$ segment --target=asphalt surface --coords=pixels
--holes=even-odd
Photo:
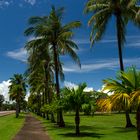
[[[0,111],[0,116],[4,116],[15,113],[15,111]]]

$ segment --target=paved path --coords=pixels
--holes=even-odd
[[[0,117],[3,116],[4,116],[15,113],[15,111],[0,111]]]
[[[27,116],[25,120],[25,123],[23,127],[13,140],[50,140],[50,139],[46,133],[43,129],[43,128],[40,121],[33,117],[34,116],[28,115]]]

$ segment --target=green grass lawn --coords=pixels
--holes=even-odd
[[[12,140],[12,139],[17,133],[21,128],[23,125],[25,118],[25,114],[20,114],[19,118],[15,118],[15,114],[10,115],[1,117],[0,118],[0,140]]]
[[[65,115],[64,120],[65,118],[66,126],[65,128],[58,128],[55,124],[51,124],[49,121],[39,118],[41,119],[43,124],[48,132],[49,136],[53,139],[51,140],[100,140],[137,140],[136,132],[136,128],[126,129],[125,126],[125,115],[123,114],[112,114],[108,115],[96,115],[92,117],[90,116],[81,116],[81,123],[80,125],[81,133],[80,137],[75,136],[74,115]],[[135,123],[135,114],[132,114],[131,117],[134,125]]]

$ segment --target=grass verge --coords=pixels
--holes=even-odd
[[[19,116],[19,118],[15,118],[15,114],[10,115],[6,116],[0,117],[0,140],[12,140],[12,138],[16,135],[23,125],[25,118],[25,114],[21,113]]]
[[[136,128],[125,128],[125,115],[123,114],[107,114],[105,115],[96,115],[92,117],[90,116],[81,116],[81,121],[80,126],[81,134],[78,138],[75,134],[74,116],[72,115],[65,115],[64,117],[66,125],[66,127],[64,128],[59,128],[54,124],[50,123],[50,121],[48,121],[40,117],[36,117],[41,120],[45,128],[52,140],[100,140],[133,140],[137,140],[136,132]],[[135,123],[135,114],[131,114],[131,118],[134,125]]]

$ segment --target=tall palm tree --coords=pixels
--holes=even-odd
[[[116,21],[116,27],[117,33],[116,31],[118,48],[119,58],[120,70],[123,71],[124,71],[123,59],[122,54],[122,47],[125,41],[126,26],[129,20],[135,23],[140,22],[137,20],[138,14],[137,14],[140,9],[140,8],[137,4],[138,0],[126,0],[128,1],[122,0],[88,0],[88,1],[85,8],[85,13],[93,13],[93,15],[92,16],[88,22],[89,25],[92,26],[91,35],[90,33],[91,46],[97,41],[99,41],[102,37],[106,30],[107,26],[108,23],[111,17],[114,16]],[[130,112],[126,111],[127,125],[127,127],[131,127],[131,124],[129,124],[130,116],[129,118],[129,113]]]
[[[37,37],[36,40],[38,40],[38,46],[41,44],[46,44],[44,47],[47,45],[49,47],[53,50],[54,67],[56,84],[56,91],[58,100],[60,99],[60,95],[59,78],[59,72],[60,70],[58,64],[60,60],[59,55],[66,54],[70,55],[73,59],[75,61],[80,65],[80,62],[78,57],[75,52],[75,49],[78,49],[78,47],[72,40],[73,33],[73,29],[78,27],[82,24],[78,21],[72,22],[64,25],[62,24],[62,20],[64,8],[55,9],[55,7],[52,7],[52,9],[49,15],[50,16],[40,17],[31,17],[29,20],[29,24],[32,26],[25,31],[25,35],[29,36],[30,35]],[[58,117],[57,121],[60,127],[62,127],[65,125],[64,122],[62,114],[62,110],[59,110]]]
[[[88,1],[85,8],[85,12],[88,13],[94,13],[93,15],[88,22],[89,25],[92,26],[92,29],[90,37],[91,43],[92,46],[95,43],[93,42],[99,41],[102,37],[105,31],[106,31],[107,25],[111,17],[114,16],[116,20],[116,26],[117,32],[116,32],[118,44],[119,58],[120,66],[120,70],[124,71],[123,61],[122,56],[122,47],[125,41],[126,26],[129,20],[135,22],[133,23],[137,23],[136,19],[138,11],[140,10],[140,7],[137,5],[135,4],[139,1],[135,0],[126,0],[128,1],[120,0],[88,0]]]
[[[24,100],[26,93],[26,85],[25,80],[22,74],[13,74],[15,75],[11,78],[10,79],[11,86],[10,84],[9,89],[10,98],[11,100],[15,100],[16,102],[16,118],[18,118],[20,110],[20,105],[23,100]]]

